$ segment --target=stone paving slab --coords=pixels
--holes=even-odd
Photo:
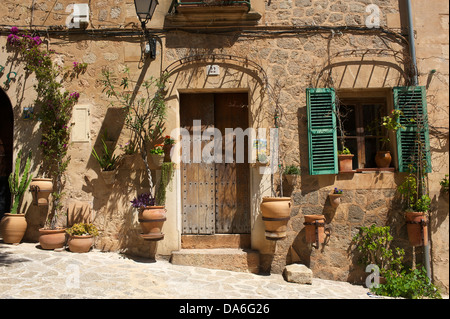
[[[155,260],[130,258],[120,254],[95,250],[82,254],[72,253],[66,250],[58,251],[41,250],[37,243],[22,243],[18,245],[9,245],[0,243],[0,299],[117,299],[376,299],[368,295],[369,290],[363,287],[344,282],[338,282],[314,278],[311,285],[286,282],[281,274],[264,275],[245,273],[188,266],[174,265],[165,260]]]

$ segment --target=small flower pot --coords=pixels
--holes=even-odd
[[[116,170],[108,171],[103,171],[102,169],[101,174],[104,180],[105,184],[109,185],[114,184],[115,180]]]
[[[166,157],[162,154],[163,155],[155,154],[150,154],[150,158],[151,160],[152,166],[156,168],[160,168],[162,165],[164,161],[164,157]]]
[[[90,235],[79,236],[77,235],[71,235],[68,240],[68,244],[69,248],[70,251],[76,253],[84,253],[89,252],[94,242],[94,236]]]
[[[353,159],[354,155],[352,154],[340,154],[339,156],[338,154],[339,171],[342,172],[351,172],[353,169]]]
[[[329,197],[330,203],[333,208],[337,208],[341,202],[341,198],[342,194],[338,194],[332,193],[333,194],[329,194]]]

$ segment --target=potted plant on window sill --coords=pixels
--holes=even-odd
[[[10,213],[5,213],[5,214],[0,223],[0,230],[3,237],[3,242],[9,244],[17,244],[21,242],[26,232],[27,224],[24,213],[19,213],[19,207],[22,201],[23,195],[31,182],[32,177],[30,176],[31,152],[28,155],[22,176],[21,178],[19,172],[21,164],[22,151],[19,151],[15,164],[15,170],[10,175],[8,179],[11,196],[11,208]]]
[[[113,184],[115,180],[116,171],[118,160],[118,156],[114,155],[114,148],[111,152],[104,140],[102,139],[103,151],[100,157],[94,148],[92,148],[92,154],[99,164],[101,168],[101,173],[104,180],[107,185]]]
[[[159,168],[161,167],[163,162],[164,162],[165,156],[164,150],[163,148],[164,144],[156,144],[155,147],[150,150],[150,157],[154,168]]]
[[[337,208],[339,205],[341,201],[341,197],[344,191],[336,188],[334,188],[333,192],[330,194],[329,195],[330,203],[333,208]]]
[[[343,147],[342,151],[338,151],[338,157],[339,171],[342,172],[352,172],[353,170],[353,158],[354,156],[347,147]]]
[[[290,165],[286,166],[283,173],[286,178],[286,179],[289,184],[289,185],[294,186],[297,184],[298,177],[301,175],[301,171],[300,167],[293,165]]]
[[[381,139],[382,144],[381,149],[376,152],[375,161],[378,168],[386,168],[390,167],[391,162],[392,158],[390,151],[386,150],[386,146],[390,141],[389,136]],[[405,127],[400,123],[400,118],[403,114],[403,112],[399,110],[393,110],[389,116],[382,116],[382,124],[388,131],[395,132],[400,129]]]
[[[99,234],[97,227],[95,225],[86,223],[78,223],[67,229],[66,228],[66,232],[69,236],[68,243],[69,251],[77,253],[84,253],[89,252],[94,243],[94,237],[98,236]]]

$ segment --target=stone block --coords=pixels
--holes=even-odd
[[[302,264],[292,264],[287,266],[286,266],[283,274],[286,281],[291,282],[302,284],[312,284],[312,270]]]

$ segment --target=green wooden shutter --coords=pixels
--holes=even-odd
[[[400,129],[396,132],[399,166],[399,172],[407,172],[409,164],[417,162],[420,146],[422,149],[422,157],[426,166],[426,172],[431,172],[431,163],[427,109],[426,96],[426,89],[421,85],[416,87],[396,87],[393,89],[394,97],[394,108],[400,110],[404,113],[404,117],[401,117],[401,124],[405,126],[405,129]],[[417,143],[419,137],[420,135],[420,143]]]
[[[308,136],[309,162],[309,171],[310,175],[334,174],[338,174],[337,155],[336,123],[335,110],[335,93],[334,89],[328,88],[317,88],[313,89],[307,89]]]

